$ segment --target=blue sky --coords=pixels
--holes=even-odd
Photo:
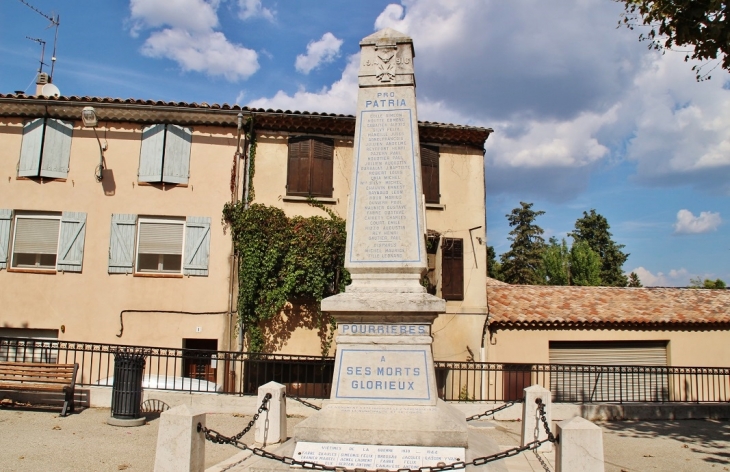
[[[637,271],[645,285],[686,286],[691,277],[730,278],[730,74],[717,68],[709,81],[697,83],[683,52],[656,53],[638,41],[639,31],[616,27],[622,12],[621,4],[608,0],[511,0],[405,0],[397,1],[287,0],[138,0],[103,2],[91,0],[26,0],[43,13],[61,15],[53,82],[66,95],[238,104],[268,108],[353,114],[355,109],[358,41],[379,28],[391,27],[414,37],[419,119],[494,128],[486,147],[487,221],[489,243],[501,254],[509,249],[507,215],[522,200],[547,213],[536,220],[548,236],[564,237],[584,211],[594,209],[608,219],[615,240],[630,254],[624,271]],[[17,0],[0,1],[0,93],[33,92],[41,46],[25,36],[46,40],[46,62],[50,63],[54,31],[48,20]]]

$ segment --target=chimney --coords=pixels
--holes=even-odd
[[[35,95],[38,96],[42,94],[42,90],[43,86],[49,83],[49,77],[47,73],[42,72],[38,74],[36,85],[36,91]]]

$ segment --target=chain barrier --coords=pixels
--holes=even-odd
[[[537,398],[534,402],[538,405],[539,417],[543,424],[544,429],[547,434],[547,438],[549,442],[556,443],[559,441],[558,440],[551,431],[549,424],[546,417],[545,408],[545,404],[543,403],[541,398]]]
[[[268,392],[264,397],[262,402],[258,410],[254,415],[252,419],[242,431],[233,436],[225,436],[216,431],[203,427],[201,423],[198,423],[197,428],[197,432],[203,432],[205,436],[205,439],[214,443],[223,444],[231,444],[235,445],[239,444],[239,440],[247,433],[248,433],[258,419],[261,413],[267,410],[267,405],[272,396]]]
[[[240,441],[241,437],[248,431],[258,418],[259,414],[266,409],[266,404],[271,396],[267,394],[258,412],[246,428],[236,436],[227,437],[198,423],[197,430],[204,433],[206,440],[221,444],[231,444],[244,450],[248,450],[257,456],[277,461],[290,466],[295,465],[305,469],[344,472],[377,472],[359,468],[353,469],[326,465],[308,461],[302,461],[286,456],[280,456],[257,447],[251,447]],[[549,442],[558,442],[550,431],[545,418],[544,406],[539,398],[536,403],[548,435],[546,439],[533,441],[523,446],[509,449],[490,455],[476,458],[469,462],[461,461],[441,466],[426,466],[415,469],[401,468],[395,472],[442,472],[466,468],[468,466],[479,466],[517,455],[528,450],[536,451],[542,444]]]
[[[304,400],[299,397],[291,395],[287,397],[302,403],[305,407],[306,406],[315,410],[321,410],[321,407],[314,404],[308,402]]]
[[[516,404],[524,403],[524,399],[520,399],[507,402],[501,406],[484,412],[479,414],[468,417],[466,419],[467,422],[475,420],[487,416],[492,415],[495,413],[508,408]]]

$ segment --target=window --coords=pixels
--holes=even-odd
[[[112,214],[108,272],[114,273],[163,274],[182,274],[196,276],[208,276],[210,237],[210,217],[189,217],[185,218],[163,217],[147,217],[125,214]]]
[[[421,148],[421,163],[423,190],[425,197],[425,203],[440,204],[439,173],[439,148],[434,146],[425,146],[424,144]]]
[[[172,124],[154,124],[143,129],[138,174],[139,182],[159,183],[188,184],[192,134],[192,129]]]
[[[463,300],[463,278],[463,239],[451,238],[444,238],[442,248],[442,297],[446,300]]]
[[[13,210],[0,210],[0,269],[7,268],[9,258],[11,268],[21,270],[25,269],[72,272],[80,272],[83,258],[86,214],[74,212],[52,213],[29,213],[20,212],[13,215]],[[9,253],[8,248],[12,248]]]
[[[73,126],[72,122],[49,118],[37,118],[24,123],[20,157],[18,167],[18,177],[33,177],[66,178],[69,170],[69,163]]]
[[[333,170],[334,140],[320,137],[293,137],[289,139],[287,181],[287,195],[293,196],[332,197],[333,191]]]

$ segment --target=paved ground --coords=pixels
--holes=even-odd
[[[109,409],[86,409],[64,418],[58,416],[58,410],[37,410],[9,408],[0,410],[0,468],[4,471],[152,471],[159,420],[156,414],[151,415],[146,425],[134,428],[123,428],[106,425]],[[664,471],[730,471],[730,421],[686,420],[665,422],[636,421],[632,422],[608,422],[600,424],[604,431],[604,448],[607,472]],[[518,444],[520,435],[520,422],[495,422],[481,430],[505,449]],[[238,433],[248,422],[251,417],[226,414],[210,414],[207,418],[207,425],[226,434]],[[505,463],[510,471],[540,471],[544,470],[533,453],[523,453]],[[234,447],[207,443],[206,448],[206,468],[216,464],[238,453]],[[544,460],[553,468],[553,454],[544,454]],[[242,438],[247,443],[253,442],[253,431]],[[289,418],[289,427],[293,427],[302,418]]]

